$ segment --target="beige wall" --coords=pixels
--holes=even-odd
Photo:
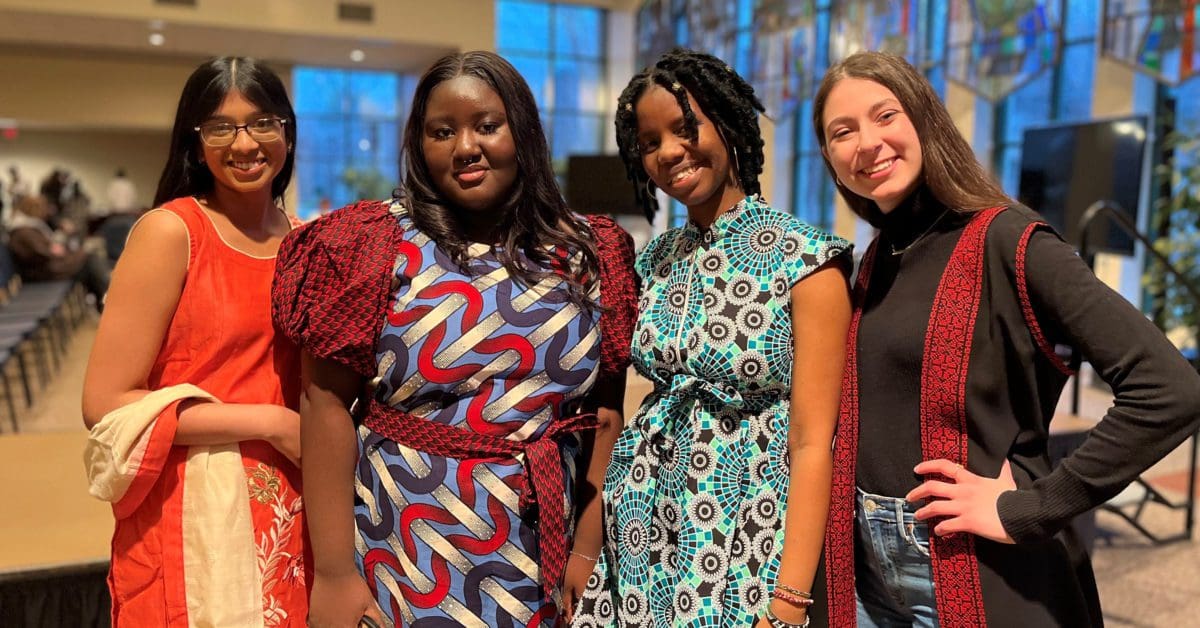
[[[491,49],[493,45],[494,3],[487,0],[440,0],[434,1],[360,0],[374,7],[374,23],[338,22],[335,2],[328,0],[264,0],[248,3],[243,0],[202,0],[195,8],[155,4],[149,0],[0,0],[0,8],[65,15],[146,20],[159,19],[172,23],[226,27],[234,29],[254,28],[267,32],[311,34],[325,36],[350,36],[359,38],[432,45],[457,49]]]
[[[197,63],[172,60],[144,60],[115,55],[86,57],[78,54],[27,54],[9,52],[0,54],[0,67],[8,68],[4,75],[4,88],[0,95],[0,118],[16,119],[23,126],[44,126],[107,129],[170,129],[182,86]]]

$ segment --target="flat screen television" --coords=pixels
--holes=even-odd
[[[1081,242],[1080,221],[1088,207],[1098,200],[1113,200],[1132,216],[1137,224],[1143,177],[1143,166],[1147,140],[1147,120],[1143,117],[1136,116],[1085,123],[1025,130],[1020,172],[1018,200],[1038,212],[1073,245],[1079,247]],[[1134,254],[1134,240],[1122,230],[1103,218],[1097,218],[1088,239],[1094,252],[1101,251],[1129,255]]]
[[[582,214],[643,215],[643,211],[636,201],[633,183],[627,179],[624,163],[618,155],[570,155],[568,159],[565,192],[567,203],[571,209]]]

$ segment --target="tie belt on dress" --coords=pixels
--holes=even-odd
[[[399,411],[371,398],[362,423],[371,430],[407,447],[430,454],[457,459],[510,458],[523,463],[519,493],[519,508],[523,511],[536,504],[539,508],[540,532],[539,537],[540,567],[547,597],[551,598],[551,591],[560,587],[568,555],[561,455],[557,438],[568,434],[596,428],[598,422],[596,414],[582,414],[552,421],[540,437],[533,440],[517,441],[482,434],[458,427],[432,421]]]
[[[713,383],[690,374],[674,374],[664,382],[662,387],[666,389],[656,410],[643,414],[642,431],[649,440],[664,451],[671,449],[671,444],[674,439],[676,412],[677,408],[705,401],[715,402],[727,407],[740,408],[745,404],[745,400],[735,388],[726,385]]]

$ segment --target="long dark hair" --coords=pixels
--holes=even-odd
[[[632,78],[619,97],[615,120],[617,144],[628,177],[634,184],[636,197],[648,219],[652,219],[657,210],[657,201],[649,186],[653,185],[642,164],[637,138],[636,102],[651,85],[659,85],[673,95],[684,116],[684,129],[687,139],[695,141],[698,136],[697,119],[687,98],[689,92],[706,116],[714,123],[725,146],[729,163],[734,165],[739,188],[749,196],[761,192],[758,178],[764,165],[763,141],[759,127],[758,114],[764,110],[752,87],[725,62],[714,56],[682,48],[676,48],[661,56],[653,65],[644,69]]]
[[[230,92],[237,91],[265,112],[286,120],[284,131],[288,149],[286,161],[271,183],[272,195],[279,202],[292,178],[296,132],[295,114],[283,83],[275,73],[254,59],[242,57],[222,57],[205,61],[191,74],[182,91],[176,113],[168,158],[159,181],[154,201],[155,208],[177,197],[206,195],[213,190],[214,180],[211,172],[201,160],[203,149],[195,127],[206,121],[217,109]]]
[[[834,86],[844,78],[870,80],[887,88],[896,96],[915,128],[922,151],[922,179],[932,195],[943,205],[961,213],[968,213],[997,206],[1015,204],[1012,200],[978,162],[969,144],[957,129],[948,111],[927,79],[900,56],[877,52],[858,52],[829,68],[813,101],[813,126],[823,153],[827,145],[824,127],[824,110],[829,95]],[[875,226],[879,226],[882,213],[875,202],[852,192],[842,185],[837,185],[838,191],[856,214]],[[838,177],[826,155],[824,163],[835,181]]]
[[[574,303],[589,309],[594,306],[588,295],[598,280],[599,262],[588,225],[569,211],[558,187],[550,161],[550,154],[534,97],[526,82],[512,65],[498,55],[483,50],[449,54],[436,62],[424,74],[416,87],[404,137],[405,165],[403,199],[416,226],[435,241],[460,267],[467,269],[467,242],[453,207],[433,182],[428,170],[423,150],[424,127],[428,98],[437,85],[460,76],[469,76],[481,80],[497,93],[505,108],[509,128],[517,150],[518,173],[510,193],[495,211],[499,213],[498,230],[504,240],[494,253],[512,277],[528,287],[557,274],[544,269],[559,269],[563,263],[545,248],[554,247],[581,253],[581,265],[573,272],[562,273],[568,284],[568,297]],[[519,251],[538,268],[530,268],[520,260]]]

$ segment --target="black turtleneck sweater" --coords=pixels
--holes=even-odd
[[[1015,270],[1017,243],[1027,226],[1041,218],[1026,207],[1014,206],[999,214],[989,228],[985,244],[983,281],[966,382],[968,469],[978,474],[996,478],[1005,460],[1010,462],[1017,489],[1002,494],[997,504],[1001,520],[1016,546],[975,539],[986,614],[994,625],[1087,626],[1102,623],[1094,579],[1084,551],[1067,524],[1076,516],[1110,499],[1195,430],[1200,422],[1200,377],[1154,325],[1122,297],[1100,282],[1070,247],[1048,228],[1034,232],[1026,252],[1027,287],[1034,315],[1050,344],[1079,353],[1114,390],[1116,401],[1077,450],[1054,468],[1047,453],[1049,425],[1067,377],[1055,364],[1055,356],[1038,348],[1021,309]],[[860,430],[856,472],[858,486],[869,493],[901,497],[921,482],[912,470],[921,460],[920,381],[925,338],[937,284],[970,216],[949,212],[922,188],[906,203],[882,218],[881,233],[864,305],[858,340]]]
[[[978,316],[967,384],[969,467],[994,477],[1003,459],[1012,459],[1021,490],[1005,494],[999,504],[1005,528],[1017,541],[1049,537],[1076,515],[1107,500],[1194,430],[1200,418],[1200,378],[1156,327],[1126,301],[1097,279],[1072,248],[1047,229],[1034,233],[1026,253],[1027,283],[1036,316],[1050,343],[1078,351],[1114,389],[1115,402],[1084,445],[1055,471],[1042,468],[1049,423],[1066,379],[1036,347],[1022,315],[1015,285],[1015,246],[1024,227],[1041,217],[1022,206],[1000,213],[989,231],[985,251],[984,296]],[[921,482],[911,469],[921,460],[919,408],[921,363],[933,297],[942,273],[969,217],[948,211],[921,189],[908,202],[882,217],[881,234],[859,332],[860,396],[860,437],[856,479],[863,491],[901,497]]]

